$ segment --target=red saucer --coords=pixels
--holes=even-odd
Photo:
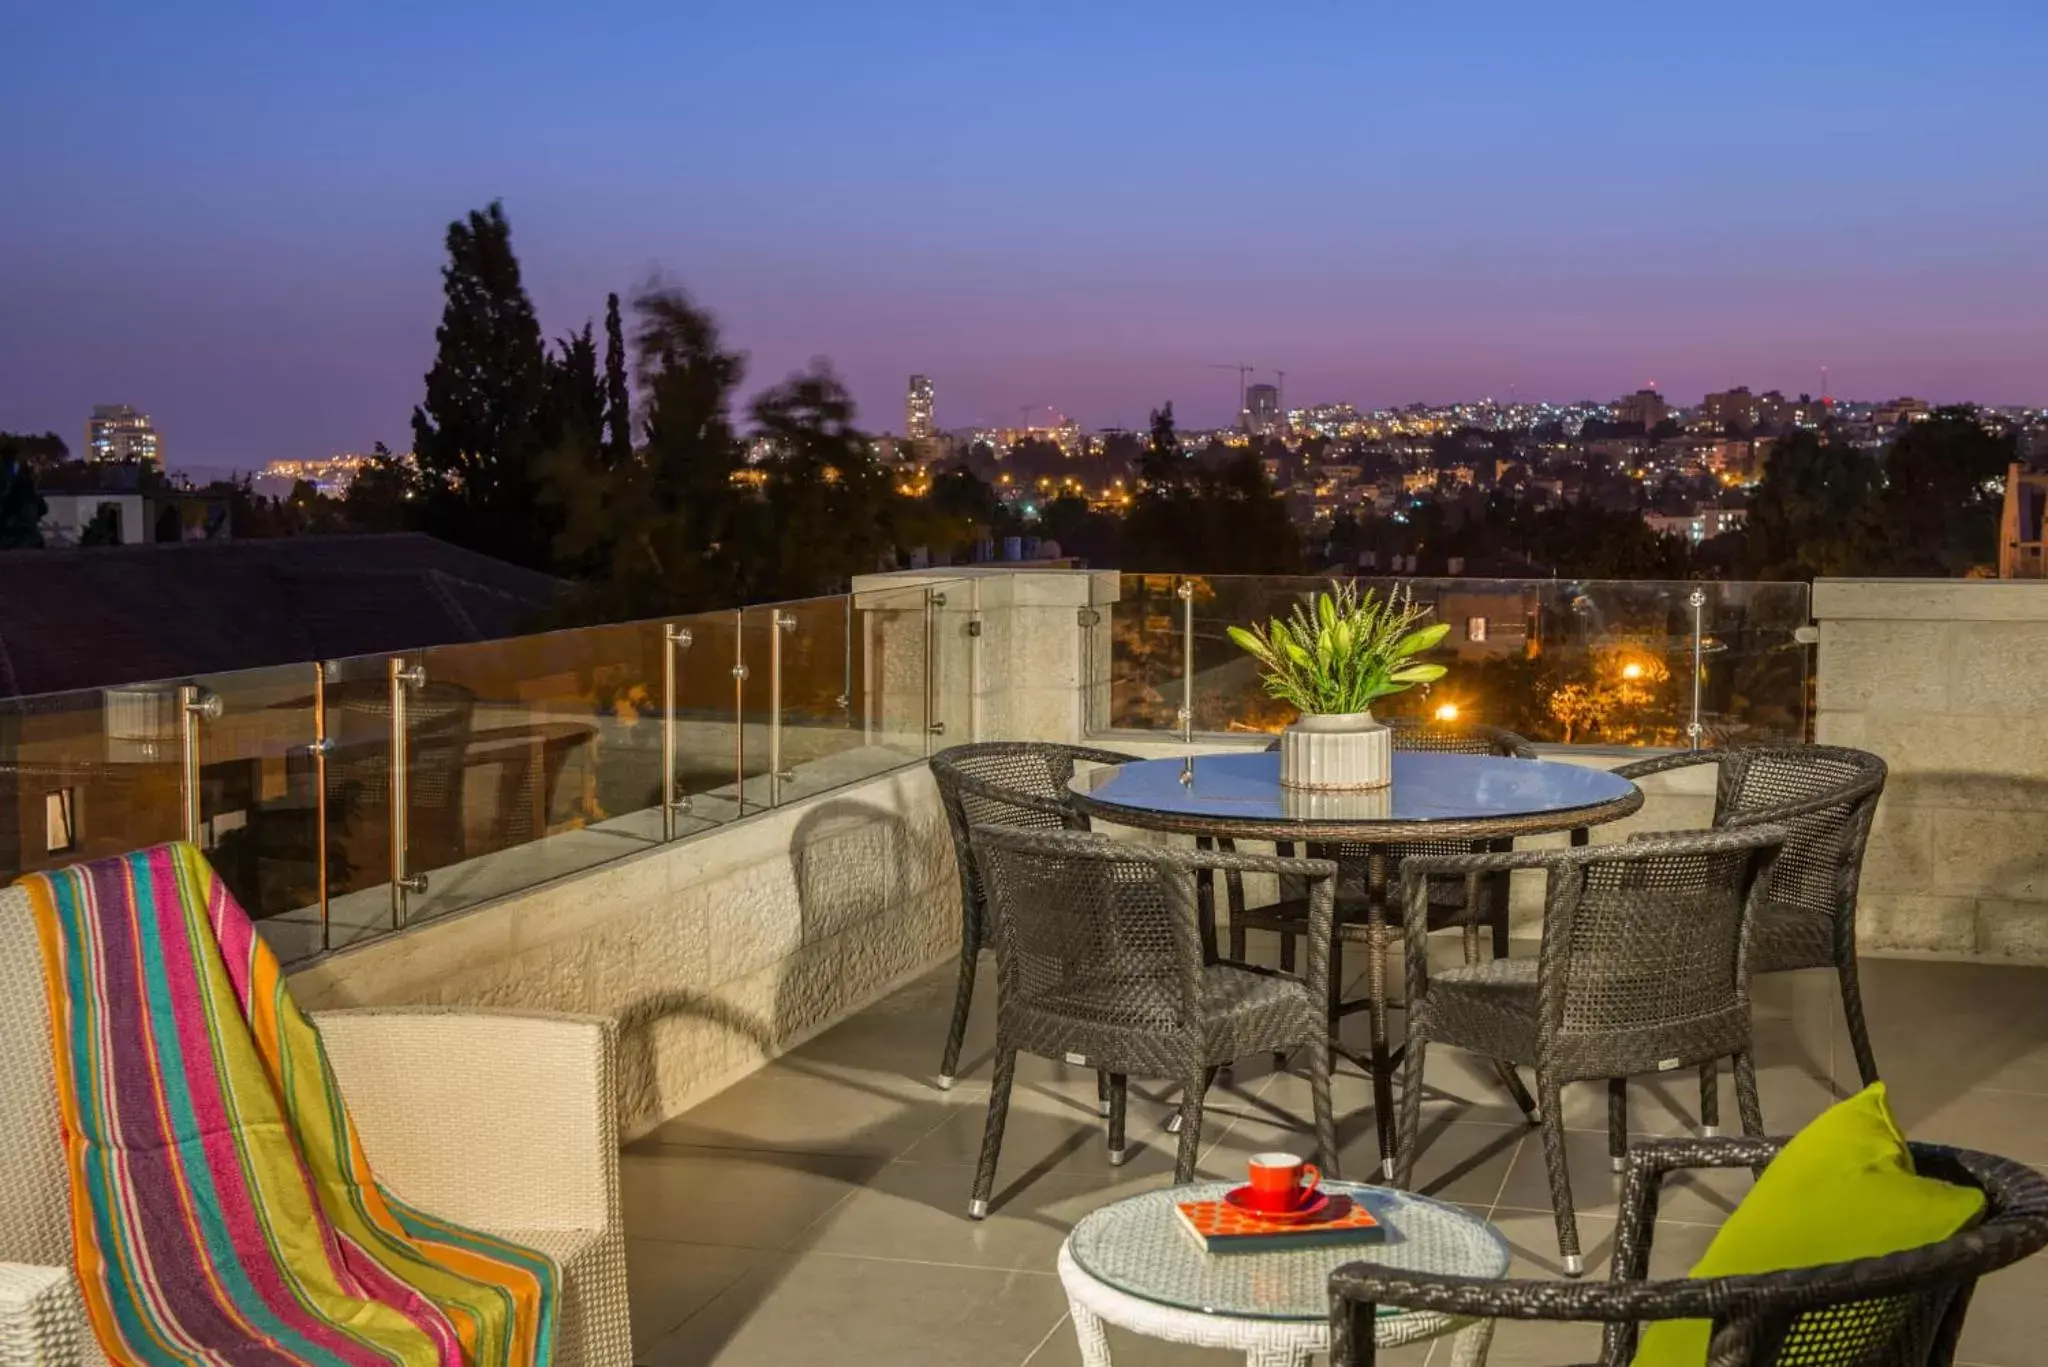
[[[1286,1211],[1277,1211],[1254,1204],[1253,1189],[1250,1185],[1242,1185],[1226,1193],[1223,1199],[1232,1208],[1264,1221],[1286,1224],[1306,1222],[1324,1214],[1330,1206],[1331,1199],[1328,1193],[1318,1190],[1305,1205]]]

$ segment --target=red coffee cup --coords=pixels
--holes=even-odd
[[[1320,1172],[1316,1167],[1291,1154],[1273,1152],[1254,1155],[1249,1160],[1250,1203],[1261,1209],[1277,1212],[1287,1212],[1300,1208],[1312,1198],[1320,1182]]]

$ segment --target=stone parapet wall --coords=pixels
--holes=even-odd
[[[958,952],[959,900],[949,837],[930,773],[920,767],[891,773],[540,887],[315,962],[292,977],[293,991],[308,1009],[351,1005],[440,1004],[564,1011],[610,1016],[621,1026],[621,1125],[628,1136],[640,1134]]]
[[[1822,580],[1815,585],[1814,612],[1820,626],[1817,684],[1817,740],[1870,750],[1886,759],[1891,774],[1875,823],[1863,877],[1859,932],[1866,948],[2048,964],[2048,678],[2048,582],[1959,580]]]

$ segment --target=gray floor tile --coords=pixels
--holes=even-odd
[[[963,1091],[943,1092],[922,1083],[807,1070],[800,1061],[775,1063],[657,1128],[635,1145],[636,1150],[661,1145],[786,1150],[895,1157],[967,1106],[973,1097]]]
[[[630,1239],[626,1247],[633,1346],[642,1354],[771,1255],[730,1248],[677,1243],[658,1240]]]
[[[630,1152],[621,1158],[621,1193],[628,1237],[765,1250],[783,1249],[828,1210],[851,1194],[884,1166],[884,1160],[859,1156],[692,1148],[670,1145],[652,1153]]]
[[[750,1272],[642,1356],[643,1367],[782,1367],[811,1363],[848,1367],[952,1367],[964,1363],[1020,1364],[1047,1339],[1065,1317],[1066,1299],[1054,1274],[902,1263],[814,1254]]]

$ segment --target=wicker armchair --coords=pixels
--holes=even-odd
[[[1669,1173],[1708,1167],[1756,1167],[1776,1157],[1783,1139],[1661,1139],[1631,1149],[1625,1173],[1611,1280],[1604,1282],[1422,1278],[1362,1263],[1343,1266],[1332,1276],[1333,1367],[1370,1367],[1376,1359],[1372,1328],[1379,1307],[1498,1319],[1598,1322],[1604,1325],[1601,1367],[1627,1367],[1643,1322],[1708,1318],[1714,1327],[1705,1367],[1945,1367],[1952,1362],[1976,1280],[2048,1246],[2048,1181],[2026,1165],[1982,1153],[1921,1144],[1911,1146],[1919,1173],[1985,1191],[1988,1209],[1982,1222],[1944,1241],[1882,1257],[1750,1276],[1648,1280],[1660,1181]]]
[[[970,831],[975,824],[998,824],[1033,830],[1088,829],[1087,818],[1069,805],[1067,786],[1078,764],[1123,764],[1134,757],[1116,752],[1050,743],[1028,742],[986,742],[949,747],[931,757],[930,767],[938,787],[952,837],[961,887],[962,928],[960,972],[954,1010],[937,1083],[943,1089],[952,1087],[967,1026],[981,949],[988,942],[985,898],[971,846]]]
[[[313,1013],[372,1168],[395,1195],[438,1215],[544,1251],[556,1259],[564,1275],[555,1362],[564,1366],[623,1367],[631,1361],[623,1227],[619,1208],[613,1026],[603,1019],[485,1011],[391,1008]],[[0,1365],[102,1363],[72,1272],[68,1179],[62,1150],[40,950],[25,893],[0,890]],[[519,1097],[516,1120],[505,1106],[508,1096]]]
[[[1752,972],[1832,967],[1838,975],[1849,1035],[1864,1086],[1879,1080],[1860,997],[1857,969],[1855,916],[1862,861],[1887,772],[1885,761],[1867,752],[1840,747],[1796,745],[1687,752],[1635,764],[1615,771],[1630,780],[1701,764],[1717,766],[1714,827],[1732,829],[1767,823],[1785,827],[1790,834],[1759,908],[1752,952]],[[1715,1084],[1711,1071],[1702,1074],[1703,1108],[1711,1110]]]
[[[1198,1154],[1206,1084],[1218,1066],[1248,1054],[1308,1046],[1316,1142],[1325,1174],[1337,1176],[1336,1132],[1330,1097],[1329,1042],[1322,1011],[1336,868],[1327,862],[1152,847],[1081,832],[1040,832],[984,824],[973,829],[974,852],[987,893],[998,970],[998,1017],[995,1067],[983,1146],[968,1213],[977,1220],[988,1213],[1018,1054],[1021,1050],[1094,1068],[1111,1075],[1111,1161],[1123,1161],[1125,1077],[1167,1078],[1182,1085],[1175,1182],[1192,1181]],[[1310,880],[1312,936],[1306,979],[1227,961],[1209,961],[1200,922],[1196,879],[1201,870],[1293,876]]]
[[[1608,1079],[1610,1151],[1618,1170],[1626,1150],[1626,1077],[1732,1057],[1745,1134],[1763,1133],[1752,1060],[1746,955],[1759,889],[1787,832],[1761,825],[1737,831],[1660,836],[1596,847],[1413,859],[1406,864],[1408,1027],[1402,1077],[1395,1182],[1409,1186],[1417,1155],[1424,1060],[1430,1042],[1450,1044],[1508,1064],[1535,1068],[1536,1105],[1515,1079],[1516,1100],[1540,1123],[1562,1261],[1568,1276],[1583,1270],[1565,1151],[1560,1089],[1569,1081]],[[1430,975],[1426,906],[1429,879],[1507,873],[1516,869],[1544,870],[1548,882],[1542,942],[1537,958],[1499,958]]]
[[[1445,841],[1401,842],[1385,846],[1345,843],[1317,847],[1309,853],[1334,860],[1340,868],[1338,937],[1362,943],[1367,939],[1362,907],[1378,877],[1382,892],[1397,879],[1400,862],[1409,857],[1486,852],[1510,847],[1511,842]],[[1471,724],[1423,723],[1399,719],[1387,721],[1395,750],[1534,759],[1536,753],[1522,736],[1501,728]],[[1477,906],[1468,905],[1467,888],[1433,884],[1430,915],[1435,928],[1464,924],[1471,944],[1481,923],[1490,926],[1496,957],[1508,952],[1508,904],[1505,878],[1481,881]],[[1280,933],[1282,967],[1291,967],[1306,905],[1298,897],[1286,897],[1275,905],[1232,913],[1230,933],[1231,956],[1245,958],[1245,931],[1252,927]],[[1332,984],[1341,991],[1341,946],[1335,953]],[[1389,922],[1396,923],[1400,909],[1389,907]],[[1373,855],[1382,856],[1381,868],[1374,870]],[[1280,854],[1291,854],[1291,845],[1282,844]],[[1278,750],[1277,740],[1266,749]]]

